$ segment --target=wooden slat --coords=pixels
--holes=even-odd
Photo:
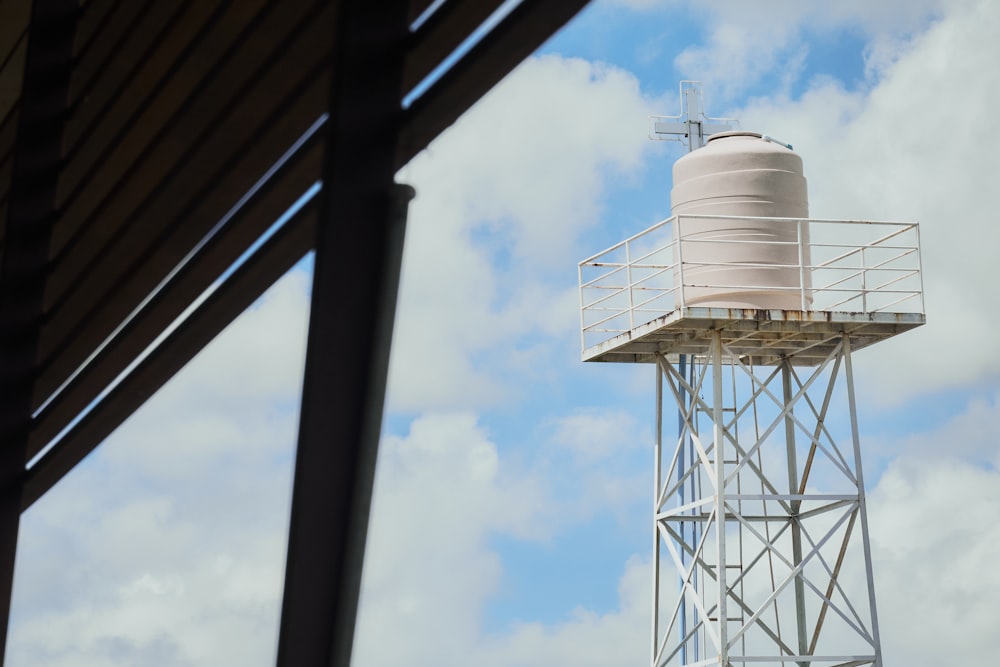
[[[7,115],[0,123],[0,244],[6,236],[6,223],[8,211],[8,203],[10,191],[14,157],[14,147],[19,119],[19,103]]]
[[[32,4],[32,0],[1,0],[0,5],[0,63],[7,59],[8,55],[19,41],[23,42],[22,36],[26,31],[29,23]]]
[[[83,81],[82,75],[79,85],[81,89],[71,102],[70,131],[66,146],[67,157],[73,155],[78,149],[80,141],[94,133],[107,116],[112,113],[116,106],[120,108],[132,104],[137,105],[144,97],[142,84],[151,85],[158,77],[150,72],[155,71],[154,58],[169,36],[175,33],[177,25],[190,7],[190,2],[161,1],[154,4],[141,16],[142,20],[127,35],[121,46],[110,55],[110,62],[105,63],[91,81]],[[161,57],[159,61],[160,67],[166,68],[165,59]]]
[[[85,54],[102,35],[112,15],[123,5],[131,4],[140,5],[144,3],[130,0],[90,0],[86,2],[81,2],[74,43],[74,52],[78,66],[80,62],[80,57]]]
[[[19,119],[19,111],[28,43],[28,27],[32,5],[31,0],[0,0],[0,250],[2,250],[6,232],[14,155],[14,146]]]
[[[408,20],[411,24],[422,15],[425,10],[435,1],[433,0],[411,0],[410,4]]]
[[[11,177],[13,165],[13,151],[10,152],[4,157],[2,150],[2,145],[0,145],[0,202],[6,203],[10,189]],[[3,239],[3,226],[0,224],[0,239]]]
[[[197,104],[173,127],[176,139],[162,143],[164,151],[150,154],[137,169],[140,178],[133,182],[156,184],[157,190],[134,189],[129,200],[115,199],[107,214],[113,220],[127,220],[130,224],[115,230],[108,244],[96,250],[94,263],[70,266],[70,254],[49,278],[64,287],[66,296],[50,314],[41,348],[43,367],[38,383],[38,401],[43,401],[159,283],[270,165],[321,115],[325,100],[326,77],[319,76],[321,64],[306,70],[310,62],[324,62],[329,45],[320,14],[304,16],[299,27],[286,35],[288,48],[263,71],[241,67],[239,60],[233,62],[233,70],[219,73],[230,84],[246,76],[246,87],[228,102],[230,107],[212,115]],[[260,40],[251,40],[253,57],[259,57]],[[192,124],[206,129],[192,132]]]
[[[30,21],[32,6],[32,0],[2,0],[0,4],[0,54],[4,53],[2,45],[13,43]]]
[[[61,275],[54,275],[50,282],[48,306],[59,300],[81,270],[98,257],[105,243],[114,239],[144,197],[177,168],[178,160],[216,129],[212,124],[219,114],[248,83],[277,46],[277,41],[285,39],[305,12],[300,2],[278,5],[275,12],[258,15],[251,22],[245,15],[229,16],[217,26],[221,34],[210,31],[194,54],[167,81],[150,106],[136,119],[123,118],[118,109],[103,118],[108,123],[134,120],[134,127],[111,148],[106,159],[91,167],[98,176],[81,182],[87,186],[78,197],[64,202],[64,219],[58,227],[53,252]],[[76,156],[67,165],[67,182],[90,162],[85,156]],[[94,135],[114,130],[111,125],[103,125]],[[187,30],[188,21],[183,21],[175,32]],[[220,42],[224,42],[230,49],[219,52]],[[136,87],[145,88],[146,81],[137,81]],[[319,55],[315,54],[303,63],[314,61]],[[233,33],[237,27],[246,32]],[[158,75],[162,63],[155,68]]]
[[[223,269],[231,265],[319,178],[322,154],[320,142],[314,138],[241,209],[238,213],[137,317],[132,320],[88,365],[85,373],[81,374],[56,397],[36,418],[28,445],[28,458],[34,457],[42,449],[108,386],[193,302],[218,279]]]
[[[4,67],[0,71],[0,122],[8,124],[10,115],[17,104],[21,94],[25,62],[28,45],[28,39],[22,39],[19,43],[11,52]]]
[[[412,105],[407,111],[400,134],[397,165],[404,165],[450,125],[473,104],[587,4],[588,0],[524,0],[457,63],[420,97]]]
[[[19,105],[15,105],[9,112],[3,120],[0,120],[0,162],[6,162],[12,160],[14,143],[16,138]]]
[[[240,32],[252,23],[264,0],[242,0],[215,21],[208,2],[193,2],[177,22],[138,70],[129,70],[164,24],[145,18],[118,48],[129,57],[108,60],[109,71],[88,89],[82,69],[75,83],[88,93],[69,120],[75,134],[60,194],[66,205],[55,248],[59,254],[46,304],[60,306],[51,315],[44,340],[46,365],[36,402],[46,396],[74,370],[260,174],[281,142],[266,139],[268,126],[281,125],[285,143],[326,105],[316,92],[326,85],[325,79],[313,90],[294,74],[327,54],[329,37],[292,50],[260,80],[242,46],[268,44],[264,29],[256,40]],[[586,0],[526,0],[411,106],[403,125],[396,162],[403,165],[578,10]],[[186,305],[196,288],[252,235],[248,228],[180,274],[177,291],[163,294],[132,326],[139,334],[116,341],[41,417],[31,446],[36,453],[126,364],[171,314]],[[171,360],[170,343],[148,361],[80,424],[30,473],[28,504],[68,470],[212,337],[202,335],[197,346],[188,341],[190,353]],[[407,86],[416,85],[499,5],[497,1],[448,0],[420,29],[407,63]],[[282,94],[298,86],[305,102],[287,111],[292,120],[282,126]],[[248,303],[260,293],[226,285],[227,298]],[[218,332],[216,315],[202,307],[196,327]],[[90,0],[85,14],[96,17],[113,0]],[[241,44],[232,57],[244,65],[221,64],[228,48]],[[101,52],[96,39],[84,55],[98,63]],[[296,247],[296,260],[313,242],[307,233]],[[413,0],[412,11],[429,7],[430,0]],[[268,199],[270,216],[283,198]],[[304,182],[306,168],[297,174],[296,187]],[[261,149],[249,139],[260,134]],[[314,24],[330,25],[325,17]]]
[[[53,249],[58,252],[75,229],[74,224],[80,224],[117,182],[130,170],[159,131],[178,111],[206,77],[211,68],[234,42],[256,13],[248,16],[246,11],[226,12],[214,2],[199,2],[186,14],[169,39],[155,54],[136,81],[101,118],[100,124],[85,136],[80,136],[85,126],[72,117],[67,121],[67,162],[60,188],[60,205],[66,209],[65,221],[57,226]],[[263,0],[245,0],[258,12]]]
[[[150,7],[156,7],[160,2],[116,2],[101,2],[108,7],[91,6],[82,18],[95,19],[94,32],[91,36],[83,33],[77,35],[77,61],[74,68],[69,94],[69,106],[71,110],[79,103],[81,95],[85,95],[95,78],[114,77],[115,71],[127,66],[117,55],[121,50],[122,44],[128,40],[130,35],[136,33],[136,26],[146,14],[150,13]],[[105,15],[99,16],[102,11]]]
[[[191,2],[177,2],[162,0],[151,6],[142,16],[142,22],[126,34],[127,38],[120,48],[112,54],[111,61],[101,68],[91,82],[80,81],[81,90],[71,105],[72,110],[66,147],[67,158],[72,157],[80,148],[80,142],[98,130],[101,125],[110,122],[110,116],[124,117],[125,113],[134,113],[144,99],[149,99],[152,90],[169,66],[174,53],[168,40],[175,38],[174,47],[178,49],[185,36],[177,34],[178,22],[190,17]],[[212,6],[201,5],[200,10],[204,11]]]
[[[74,426],[60,441],[27,472],[23,485],[22,510],[29,507],[107,437],[127,418],[249,306],[270,286],[298,262],[310,249],[314,241],[316,220],[315,206],[306,206],[242,266],[147,358]]]
[[[413,36],[412,44],[404,63],[402,91],[405,96],[437,67],[474,31],[502,4],[504,0],[494,0],[458,1],[452,0],[441,7],[425,22]]]

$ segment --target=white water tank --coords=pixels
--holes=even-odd
[[[797,310],[803,310],[803,301],[802,280],[800,264],[809,265],[807,225],[796,221],[808,217],[807,189],[801,158],[788,147],[765,139],[758,133],[735,131],[712,135],[705,146],[684,156],[673,165],[672,214],[679,217],[685,304],[689,306]],[[685,218],[684,214],[781,218],[792,219],[750,220],[737,217]]]

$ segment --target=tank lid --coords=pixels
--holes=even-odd
[[[762,134],[754,132],[738,130],[729,131],[720,132],[710,135],[707,139],[707,143],[718,139],[733,137],[750,137],[759,139],[764,138]]]

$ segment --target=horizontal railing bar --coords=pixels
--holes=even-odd
[[[587,287],[595,283],[605,279],[615,274],[623,272],[627,267],[627,265],[623,264],[612,271],[606,272],[597,277],[590,280],[582,285],[580,287]],[[582,265],[580,268],[583,269]]]
[[[807,245],[812,248],[851,248],[859,251],[865,249],[886,249],[909,250],[917,250],[916,246],[912,244],[902,245],[887,245],[879,243],[863,244],[833,243],[814,242],[810,241]]]
[[[674,220],[673,217],[661,221],[646,229],[614,245],[579,262],[580,265],[587,264],[608,253],[623,247],[634,240],[659,229]]]
[[[899,276],[869,289],[870,291],[877,292],[892,292],[892,290],[886,290],[887,287],[911,277],[916,276],[917,272],[913,270],[904,275]],[[912,290],[899,290],[902,291],[914,291]]]
[[[881,307],[875,309],[873,312],[884,312],[888,308],[898,303],[901,303],[910,299],[916,298],[920,296],[920,292],[912,292],[914,293],[907,294]]]
[[[673,248],[678,244],[673,239],[664,245],[657,247],[638,257],[632,260],[632,265],[634,266],[641,263],[644,260],[657,254]]]
[[[646,300],[641,302],[633,307],[633,312],[656,312],[651,310],[649,311],[640,311],[640,307],[653,302],[660,299],[673,293],[673,290],[666,290],[659,294]]]
[[[668,218],[579,263],[581,273],[580,300],[589,299],[581,308],[582,319],[599,315],[599,319],[582,327],[585,343],[592,340],[598,344],[671,312],[684,304],[685,290],[722,292],[768,292],[776,294],[802,294],[805,311],[818,312],[860,307],[867,312],[899,312],[899,305],[917,299],[922,313],[922,287],[906,289],[909,280],[921,278],[918,226],[913,222],[789,218],[725,215],[682,215]],[[858,236],[878,236],[855,243],[774,239],[702,238],[694,236],[698,220],[783,222],[792,223],[801,231],[806,225],[813,236],[831,236],[832,226],[857,225],[880,229],[882,233],[865,233]],[[754,259],[755,248],[770,247],[782,253],[788,248],[804,248],[795,261],[755,261],[709,260],[711,244],[718,247],[738,245],[748,247],[748,258]],[[794,279],[789,275],[785,285],[733,283],[738,270],[796,272]],[[813,263],[809,258],[830,248],[835,256]],[[583,271],[601,271],[600,275],[582,283]],[[666,225],[676,225],[667,237],[652,240],[652,234],[669,232]],[[607,326],[618,317],[622,328]],[[866,304],[890,301],[876,308]],[[625,301],[629,304],[612,308],[612,304]],[[771,279],[765,275],[760,276],[761,283]],[[612,262],[612,253],[619,253]]]
[[[772,221],[789,221],[809,224],[820,223],[829,223],[835,225],[893,226],[911,227],[916,229],[917,223],[906,221],[878,221],[851,219],[805,218],[770,216],[747,216],[716,214],[682,214],[664,220],[656,224],[662,224],[675,219],[685,220],[690,219],[697,219],[710,220],[714,219],[727,220]]]
[[[860,277],[864,275],[864,269],[857,269],[852,273],[821,288],[813,288],[816,289],[829,290],[835,288],[833,287],[854,278]],[[846,270],[852,270],[850,269],[843,269]]]
[[[863,298],[864,293],[863,291],[859,291],[850,297],[842,300],[825,308],[825,310],[832,310],[837,307],[855,300]]]
[[[584,326],[583,329],[585,331],[593,330],[595,327],[615,319],[616,318],[627,314],[628,310],[624,310],[616,314],[602,319],[596,322]]]
[[[602,297],[590,303],[590,306],[585,307],[586,310],[591,306],[608,300],[619,294],[623,293],[627,291],[627,286],[617,290],[613,293]]]

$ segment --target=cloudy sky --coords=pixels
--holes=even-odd
[[[883,651],[888,665],[987,664],[1000,622],[1000,508],[1000,355],[989,342],[1000,323],[1000,294],[993,276],[1000,236],[991,200],[1000,135],[989,130],[1000,107],[1000,4],[986,0],[846,0],[836,3],[640,0],[597,0],[398,175],[419,190],[412,205],[355,653],[355,665],[619,666],[644,664],[648,644],[653,377],[651,368],[580,364],[575,263],[669,215],[670,164],[682,154],[680,144],[647,140],[647,115],[678,113],[677,81],[701,79],[708,111],[791,142],[804,159],[814,217],[920,221],[928,325],[855,355]],[[282,280],[62,483],[24,515],[8,654],[9,665],[264,666],[273,665],[310,270],[308,259]]]

